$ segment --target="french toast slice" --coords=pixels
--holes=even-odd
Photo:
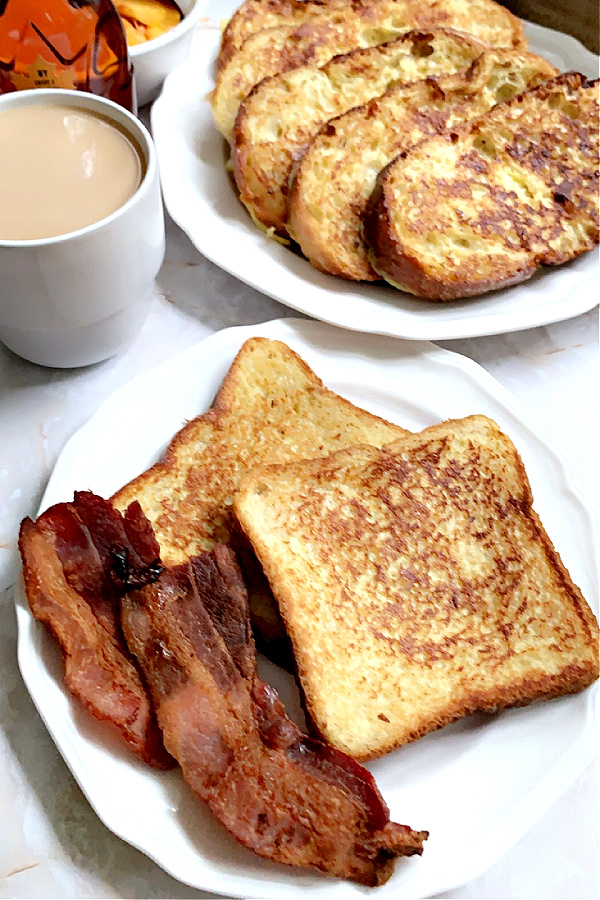
[[[234,502],[235,513],[255,549],[271,585],[291,640],[306,706],[318,733],[329,743],[360,760],[372,759],[475,711],[493,711],[579,691],[598,678],[598,631],[595,616],[566,570],[534,510],[530,485],[517,449],[495,423],[482,415],[441,423],[382,448],[352,447],[323,459],[256,468],[242,480]]]
[[[558,266],[592,249],[598,242],[598,81],[588,81],[579,73],[565,73],[497,106],[485,115],[409,149],[380,173],[364,219],[364,232],[373,268],[393,285],[428,300],[441,301],[469,297],[527,280],[542,266]]]
[[[266,78],[254,87],[239,109],[234,127],[232,149],[233,170],[241,201],[245,204],[254,220],[265,229],[273,229],[280,235],[286,235],[286,195],[293,164],[324,123],[390,89],[393,85],[466,69],[485,48],[481,43],[466,35],[445,30],[426,32],[410,31],[392,41],[338,56],[322,66],[304,66]]]
[[[261,30],[249,36],[242,45],[218,71],[211,99],[212,112],[216,127],[227,141],[231,142],[236,115],[240,105],[254,86],[266,77],[307,64],[322,65],[336,55],[345,53],[355,48],[369,46],[391,39],[408,28],[386,28],[382,24],[375,30],[370,22],[365,23],[358,15],[330,14],[313,17],[298,27],[286,25]]]
[[[489,2],[468,4],[461,0],[447,0],[443,3],[422,3],[415,0],[371,0],[370,4],[350,3],[341,11],[336,5],[328,12],[312,16],[300,25],[283,25],[254,32],[218,71],[212,98],[212,109],[216,126],[227,140],[231,140],[237,109],[253,87],[265,77],[308,64],[322,65],[330,59],[356,48],[373,46],[390,40],[408,30],[424,30],[439,27],[450,28],[468,33],[490,46],[513,47],[525,44],[520,27],[498,27],[498,16],[490,16]]]
[[[262,29],[286,25],[299,26],[324,13],[348,18],[355,13],[368,15],[378,6],[378,0],[287,0],[246,0],[231,18],[223,32],[217,63],[219,69],[223,67],[249,36]],[[481,33],[481,39],[491,46],[524,47],[526,43],[521,21],[501,5],[489,0],[394,0],[400,18],[410,18],[415,15],[428,17],[425,27],[460,27],[453,24],[453,18],[465,24],[464,30],[476,34]]]
[[[242,475],[254,465],[317,457],[361,441],[380,446],[408,432],[358,407],[328,389],[303,360],[285,344],[263,338],[252,338],[242,346],[227,374],[211,409],[188,423],[173,439],[161,460],[117,492],[111,500],[117,509],[124,510],[137,499],[155,531],[164,565],[180,564],[200,552],[210,552],[216,543],[233,541],[249,585],[251,608],[261,648],[286,664],[287,641],[266,583],[252,553],[238,540],[232,514],[232,497]]]
[[[229,20],[223,30],[217,61],[217,70],[221,69],[249,36],[261,30],[286,25],[299,25],[315,16],[335,9],[344,11],[349,5],[349,0],[245,0]]]
[[[466,71],[398,86],[365,104],[329,121],[314,138],[301,158],[296,168],[288,199],[287,230],[309,261],[320,270],[349,279],[371,281],[381,279],[369,263],[366,246],[362,239],[362,217],[379,172],[400,153],[421,140],[488,111],[492,106],[557,74],[557,70],[543,58],[526,52],[493,49],[483,52]]]

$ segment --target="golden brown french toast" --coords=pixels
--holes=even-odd
[[[370,46],[393,38],[407,29],[403,28],[391,28],[387,30],[380,24],[376,33],[370,22],[366,23],[357,15],[336,15],[331,14],[317,16],[297,27],[286,25],[261,30],[249,36],[242,45],[218,71],[211,99],[213,117],[217,128],[227,140],[231,141],[236,116],[240,105],[250,92],[263,78],[307,64],[322,65],[334,56],[359,47]]]
[[[498,102],[523,91],[558,73],[544,58],[526,52],[494,49],[485,51],[466,71],[398,86],[365,104],[329,121],[313,139],[297,165],[288,198],[287,229],[311,263],[319,269],[348,279],[374,281],[381,277],[371,267],[362,237],[362,217],[379,172],[400,153],[425,138],[482,114]]]
[[[365,442],[379,446],[408,432],[357,407],[328,389],[299,356],[283,343],[262,338],[252,338],[243,345],[227,374],[211,409],[190,422],[175,436],[162,459],[123,488],[111,500],[120,511],[137,499],[153,527],[160,546],[161,559],[167,566],[178,563],[233,538],[232,497],[242,475],[253,465],[316,457],[355,443]],[[267,588],[265,593],[255,561],[243,545],[238,548],[249,584],[254,622],[262,629],[264,642],[273,642],[275,653],[283,650],[284,636]]]
[[[285,25],[299,26],[319,15],[332,13],[339,17],[349,17],[356,12],[367,15],[378,6],[378,0],[287,0],[246,0],[231,18],[223,33],[218,59],[219,69],[225,64],[249,36],[262,29]],[[525,47],[522,23],[504,7],[491,0],[409,0],[395,0],[399,20],[416,15],[429,17],[423,27],[460,27],[452,23],[454,19],[465,24],[464,30],[476,34],[490,46]]]
[[[409,149],[380,173],[364,221],[365,238],[370,247],[370,261],[374,269],[395,286],[429,300],[449,300],[466,297],[518,283],[532,276],[540,266],[558,266],[592,249],[598,241],[598,81],[588,81],[579,73],[566,73],[501,104],[483,116]]]
[[[245,0],[232,16],[223,31],[217,61],[218,71],[242,45],[247,38],[258,31],[283,25],[299,25],[316,15],[335,9],[343,10],[348,8],[348,0]]]
[[[493,711],[579,691],[598,678],[598,634],[596,618],[566,570],[534,510],[529,482],[516,448],[494,422],[482,415],[438,424],[379,449],[362,445],[342,450],[325,459],[256,468],[242,479],[234,503],[235,513],[255,549],[271,585],[290,636],[307,708],[317,730],[327,742],[360,760],[372,759],[475,711]]]
[[[492,5],[494,15],[490,15],[490,3],[466,3],[462,0],[446,0],[442,3],[422,3],[417,0],[371,0],[370,4],[350,3],[341,11],[336,5],[330,10],[313,15],[301,24],[288,24],[262,29],[251,34],[219,69],[212,97],[213,116],[218,129],[230,142],[237,110],[254,85],[268,76],[307,64],[322,65],[333,57],[356,48],[371,46],[388,41],[409,30],[425,30],[438,27],[450,28],[468,33],[489,46],[513,47],[524,45],[520,23],[515,24],[511,16],[505,21],[507,11],[500,12]]]
[[[233,170],[241,199],[257,223],[282,235],[286,234],[286,198],[289,180],[294,162],[326,121],[383,93],[394,85],[467,68],[484,49],[483,45],[471,37],[455,32],[439,30],[426,32],[411,31],[390,42],[335,57],[323,66],[303,66],[265,79],[254,87],[239,109],[234,127],[232,151]]]

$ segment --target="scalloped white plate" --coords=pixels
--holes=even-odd
[[[599,271],[598,254],[594,251],[563,267],[540,272],[526,283],[474,299],[443,304],[416,300],[405,293],[375,284],[358,284],[318,272],[308,262],[290,250],[265,236],[253,223],[235,194],[225,170],[224,141],[213,125],[209,96],[213,86],[213,69],[220,36],[219,22],[230,15],[235,5],[231,0],[213,0],[205,10],[210,24],[199,31],[189,60],[169,75],[152,110],[152,130],[157,150],[164,200],[171,215],[205,257],[244,282],[297,311],[348,329],[411,339],[443,340],[515,331],[567,319],[593,308],[598,302]],[[589,77],[598,77],[598,58],[571,36],[528,23],[526,30],[531,49],[547,58],[561,70],[580,70]]]
[[[530,477],[537,510],[570,572],[597,613],[597,542],[592,510],[570,464],[517,401],[483,369],[466,358],[431,345],[345,331],[311,320],[287,319],[222,331],[117,391],[67,444],[50,479],[40,510],[71,497],[75,489],[91,489],[107,497],[154,461],[183,422],[206,410],[241,344],[253,334],[280,339],[295,349],[330,387],[352,401],[415,431],[444,419],[482,412],[494,418],[516,443]],[[582,693],[495,716],[470,717],[370,764],[394,819],[431,832],[422,857],[398,861],[393,879],[377,890],[377,897],[423,898],[473,879],[494,863],[569,785],[597,751],[593,712],[597,685]],[[32,619],[22,592],[17,599],[19,665],[30,693],[55,742],[91,805],[109,829],[148,855],[173,876],[193,887],[244,898],[364,898],[364,888],[262,861],[226,835],[182,781],[178,772],[160,773],[144,766],[73,702],[63,688],[59,651],[40,624]],[[296,694],[290,678],[272,666],[265,675],[292,703]]]

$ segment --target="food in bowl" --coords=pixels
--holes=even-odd
[[[174,27],[182,20],[183,14],[177,5],[171,0],[127,0],[115,4],[123,23],[128,45],[135,46],[161,36]]]
[[[206,0],[177,0],[177,5],[183,16],[180,21],[160,36],[129,46],[129,57],[133,65],[138,107],[142,107],[157,96],[167,75],[187,58],[193,39],[194,32],[202,17],[206,6]],[[127,0],[117,0],[117,3],[125,3]]]

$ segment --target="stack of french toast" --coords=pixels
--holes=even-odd
[[[244,572],[256,638],[264,652],[296,673],[308,709],[310,726],[334,746],[361,760],[372,759],[472,711],[495,709],[577,690],[598,677],[597,622],[563,565],[534,510],[528,478],[516,447],[492,420],[480,415],[438,423],[416,434],[356,406],[327,388],[301,357],[283,342],[253,337],[240,348],[210,410],[185,426],[172,442],[163,459],[112,497],[121,512],[137,499],[152,524],[164,560],[177,564],[224,541],[234,547]]]
[[[177,432],[161,459],[107,500],[84,491],[21,525],[20,546],[31,613],[50,628],[62,648],[67,688],[97,717],[111,723],[144,762],[164,769],[179,763],[185,780],[237,840],[267,859],[375,885],[391,877],[395,858],[421,853],[428,832],[393,823],[371,774],[360,765],[474,712],[490,712],[578,692],[598,678],[598,622],[536,515],[529,481],[517,449],[496,423],[481,414],[440,422],[414,434],[355,405],[328,389],[302,358],[283,342],[254,336],[240,347],[210,409]],[[295,674],[306,712],[308,735],[289,719],[275,691],[260,679],[254,643]]]
[[[230,164],[240,198],[256,224],[274,238],[291,243],[319,270],[353,281],[381,281],[428,301],[445,301],[475,296],[521,282],[544,266],[558,266],[592,250],[598,242],[598,83],[577,72],[560,74],[550,62],[528,51],[522,22],[492,0],[259,0],[246,0],[223,29],[212,101],[215,124],[230,145]]]

